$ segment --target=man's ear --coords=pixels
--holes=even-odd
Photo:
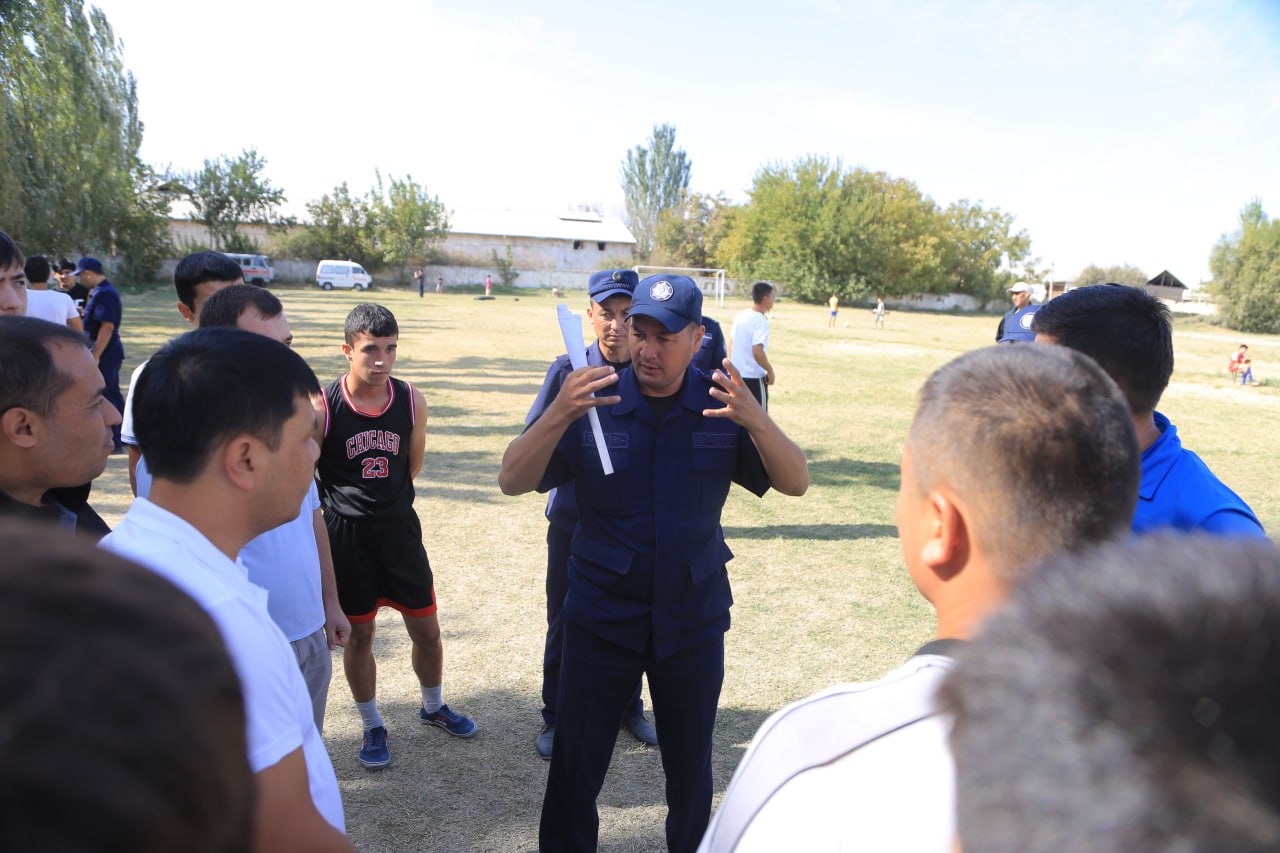
[[[180,301],[176,304],[177,309],[182,317],[193,326],[196,326],[198,319],[191,308],[184,303]]]
[[[970,538],[967,519],[963,509],[948,491],[939,489],[930,492],[927,501],[929,524],[928,535],[920,557],[941,579],[946,580],[958,573],[969,562]]]
[[[259,480],[262,472],[258,455],[261,451],[261,444],[249,434],[242,434],[234,437],[224,445],[220,452],[224,474],[235,487],[246,492],[252,492],[259,484]]]
[[[349,344],[344,342],[341,346],[342,351],[349,361],[352,356],[353,352],[353,347]]]
[[[21,407],[13,407],[0,416],[0,434],[8,441],[18,447],[28,449],[34,447],[39,443],[40,435],[43,425],[40,419],[31,410]]]

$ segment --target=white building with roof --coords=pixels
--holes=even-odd
[[[476,209],[451,211],[450,231],[438,249],[447,259],[449,266],[492,268],[494,251],[503,259],[509,246],[513,268],[521,275],[516,284],[527,287],[552,286],[583,288],[590,274],[600,269],[633,266],[632,254],[636,240],[622,220],[588,211],[544,212]]]

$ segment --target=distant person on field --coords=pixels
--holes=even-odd
[[[1252,372],[1252,360],[1248,353],[1248,344],[1241,344],[1237,352],[1230,358],[1230,372],[1240,377],[1241,384],[1257,385]]]
[[[1119,390],[1093,361],[1077,353],[1040,347],[992,347],[965,354],[936,371],[925,383],[904,450],[896,516],[903,555],[912,582],[937,612],[937,638],[879,681],[836,686],[782,709],[765,722],[742,760],[702,843],[701,851],[860,850],[950,851],[953,837],[953,771],[947,740],[949,720],[939,707],[935,692],[953,666],[955,653],[1001,605],[1024,571],[1047,557],[1124,537],[1131,522],[1139,475],[1138,449],[1133,425]],[[1050,434],[1054,441],[1027,440]]]
[[[249,580],[269,592],[268,613],[289,641],[308,689],[317,729],[322,732],[332,671],[331,651],[346,644],[351,628],[338,600],[329,541],[316,486],[312,480],[295,518],[258,536],[243,547],[237,560],[247,569]],[[240,328],[292,346],[293,336],[279,299],[263,287],[241,284],[225,287],[212,294],[204,303],[199,319],[199,328]]]
[[[424,270],[418,269],[413,272],[413,278],[420,298],[424,298],[425,288],[425,275]]]
[[[491,275],[486,274],[485,281],[485,297],[491,296],[492,282]]]
[[[196,330],[171,341],[151,358],[135,392],[135,427],[153,477],[149,497],[135,499],[120,525],[102,543],[103,548],[147,566],[183,589],[214,619],[226,643],[244,691],[248,764],[255,775],[255,851],[349,851],[341,799],[328,754],[315,724],[312,701],[290,645],[268,614],[267,593],[251,582],[236,556],[252,539],[295,518],[310,485],[318,452],[312,394],[320,392],[316,378],[304,361],[282,343],[237,328]]]
[[[882,296],[877,296],[876,306],[873,310],[873,328],[884,328],[885,320],[885,304]]]
[[[251,849],[254,785],[245,750],[245,720],[240,683],[219,632],[206,613],[185,593],[153,572],[65,536],[13,520],[0,523],[0,552],[5,556],[0,581],[0,714],[3,723],[0,756],[6,779],[0,789],[0,850],[238,853]]]
[[[243,272],[238,263],[220,252],[203,251],[187,255],[177,263],[174,273],[174,282],[178,301],[175,306],[183,320],[198,329],[200,313],[206,300],[221,289],[236,284],[243,284]],[[145,360],[132,371],[122,416],[121,441],[128,447],[130,486],[135,495],[140,494],[138,477],[148,477],[144,466],[140,467],[143,451],[134,432],[133,419],[133,405],[134,391],[147,364]]]
[[[752,286],[752,307],[742,311],[736,316],[732,327],[730,346],[730,359],[741,375],[742,380],[764,409],[768,409],[768,388],[775,383],[774,369],[767,355],[770,329],[767,314],[774,307],[776,296],[773,285],[763,281],[757,281]]]
[[[837,294],[833,292],[828,302],[829,308],[830,309],[828,327],[833,329],[836,325],[839,305],[839,299]]]
[[[1035,334],[1032,328],[1033,319],[1039,307],[1031,304],[1031,287],[1025,282],[1018,282],[1008,289],[1013,308],[1006,312],[999,324],[996,335],[996,343],[1029,342],[1035,340]]]
[[[24,270],[28,283],[26,316],[36,317],[54,323],[66,325],[78,333],[83,333],[84,327],[79,312],[70,296],[61,291],[48,258],[40,255],[26,258]]]
[[[441,294],[444,283],[444,279],[442,274],[438,272],[436,279],[436,287],[435,292]]]
[[[1042,305],[1035,316],[1035,341],[1061,345],[1088,354],[1115,380],[1126,396],[1142,450],[1142,480],[1133,527],[1136,533],[1170,527],[1186,531],[1203,530],[1220,534],[1265,536],[1262,526],[1248,505],[1216,477],[1196,454],[1183,448],[1175,427],[1156,407],[1173,371],[1174,355],[1169,311],[1159,300],[1139,288],[1115,284],[1101,284],[1074,289]]]
[[[119,384],[119,374],[125,354],[120,335],[123,310],[122,299],[106,276],[101,261],[92,257],[82,257],[73,273],[90,291],[84,317],[84,328],[94,357],[105,382],[107,399],[119,411],[124,411],[124,401]],[[114,452],[121,452],[123,448],[120,435],[121,430],[118,424],[113,427]]]
[[[950,741],[955,755],[958,844],[968,853],[987,851],[1129,853],[1133,851],[1274,851],[1280,848],[1280,748],[1275,729],[1280,716],[1280,556],[1271,543],[1171,535],[1144,537],[1084,555],[1060,558],[1032,573],[961,655],[955,673],[940,692],[955,721]]]

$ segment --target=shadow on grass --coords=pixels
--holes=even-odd
[[[896,525],[878,524],[816,524],[810,525],[799,524],[795,525],[766,525],[758,527],[725,527],[723,530],[726,540],[741,539],[754,539],[763,540],[774,539],[832,541],[883,538],[896,538],[898,534]]]
[[[528,397],[530,405],[541,386],[541,381],[501,383],[466,381],[432,380],[428,382],[428,388],[436,390],[450,390],[477,393],[495,392],[515,394]],[[493,375],[486,371],[486,376]]]
[[[435,363],[431,365],[432,372],[455,371],[467,373],[477,373],[487,376],[505,375],[523,377],[537,377],[539,386],[552,360],[517,359],[513,358],[494,358],[478,356],[462,356],[446,362]]]
[[[815,458],[810,461],[809,466],[810,478],[815,485],[836,486],[864,485],[897,491],[900,480],[900,465],[891,463],[877,462],[846,458],[829,459]]]

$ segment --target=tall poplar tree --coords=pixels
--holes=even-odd
[[[681,205],[689,185],[692,164],[685,152],[675,146],[676,128],[670,124],[656,125],[646,146],[637,146],[627,153],[621,167],[622,185],[625,196],[628,226],[637,240],[636,253],[641,260],[647,259],[653,249],[658,220],[663,212]]]

